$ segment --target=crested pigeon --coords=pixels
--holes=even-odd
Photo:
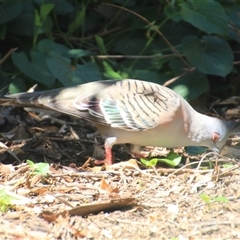
[[[124,80],[106,80],[88,83],[71,87],[63,88],[52,90],[29,93],[20,93],[7,95],[5,99],[1,100],[2,105],[7,105],[25,107],[31,107],[52,110],[85,119],[94,123],[100,133],[106,137],[104,146],[105,148],[106,156],[104,163],[110,166],[113,162],[112,151],[112,145],[129,143],[133,148],[131,150],[137,154],[142,146],[180,147],[189,146],[205,146],[216,151],[221,149],[230,135],[240,128],[240,124],[235,121],[226,121],[201,114],[194,110],[185,99],[169,88],[154,83],[130,79]]]

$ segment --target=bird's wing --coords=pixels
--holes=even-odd
[[[24,93],[8,95],[8,105],[43,108],[49,109],[89,120],[98,123],[108,125],[114,128],[122,129],[130,131],[142,131],[154,128],[159,125],[163,125],[172,121],[177,112],[180,108],[183,100],[180,96],[170,89],[157,84],[136,80],[127,79],[122,81],[118,80],[113,80],[94,82],[89,83],[72,87],[58,89],[31,93]]]
[[[86,96],[80,96],[75,98],[74,105],[80,112],[87,110],[90,116],[94,117],[94,120],[99,119],[99,122],[107,124],[114,128],[122,129],[132,131],[142,131],[154,128],[159,125],[162,125],[172,121],[177,111],[180,107],[182,99],[173,91],[165,87],[152,83],[135,80],[125,80],[116,82],[112,85],[104,89],[98,93]]]

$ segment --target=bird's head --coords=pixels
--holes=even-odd
[[[235,133],[240,132],[240,121],[233,121],[235,120],[228,121],[215,118],[212,124],[211,125],[210,131],[212,144],[212,149],[217,152],[221,150],[225,144],[229,136],[234,134]]]

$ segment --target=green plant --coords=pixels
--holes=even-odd
[[[49,170],[49,164],[47,163],[35,163],[30,160],[25,161],[28,163],[30,167],[33,171],[33,174],[36,175],[42,175],[44,176],[48,174]]]
[[[231,87],[231,81],[238,72],[238,66],[233,63],[240,40],[239,30],[240,26],[239,16],[240,8],[239,2],[233,0],[229,2],[213,0],[205,1],[186,0],[154,1],[120,0],[100,1],[42,0],[18,1],[0,0],[0,53],[2,57],[12,48],[19,48],[10,57],[2,63],[0,73],[1,80],[0,89],[8,86],[5,91],[16,92],[25,91],[37,81],[40,89],[48,89],[63,86],[70,86],[96,80],[114,78],[118,79],[133,78],[160,83],[161,84],[174,77],[182,75],[178,80],[170,84],[170,87],[188,99],[192,99],[209,90],[209,80],[213,75],[218,76],[217,81],[225,77],[229,82],[228,86],[220,84],[214,91],[223,95],[232,94],[239,94],[239,89]]]
[[[140,161],[146,166],[152,168],[150,167],[154,167],[158,164],[156,163],[163,163],[171,167],[176,167],[181,161],[182,157],[177,154],[173,152],[171,152],[165,157],[167,158],[154,158],[150,160],[145,159],[141,158]]]
[[[12,201],[16,199],[12,197],[7,194],[4,190],[0,190],[0,210],[1,212],[5,212],[9,210],[9,208],[13,205]]]
[[[206,203],[209,208],[212,206],[210,205],[216,202],[221,203],[228,203],[229,200],[226,197],[222,196],[215,197],[211,197],[206,194],[202,193],[201,195],[200,193],[200,198]]]

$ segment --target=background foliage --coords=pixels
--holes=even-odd
[[[240,37],[240,2],[232,0],[225,1],[171,0],[112,0],[106,1],[80,0],[0,0],[0,54],[2,59],[11,49],[18,48],[9,57],[1,60],[0,79],[0,87],[3,93],[25,91],[38,82],[38,89],[49,89],[64,86],[69,86],[102,79],[115,79],[134,78],[164,84],[167,80],[179,76],[183,76],[169,85],[189,100],[211,90],[212,94],[224,96],[240,94],[239,65],[238,61]]]

